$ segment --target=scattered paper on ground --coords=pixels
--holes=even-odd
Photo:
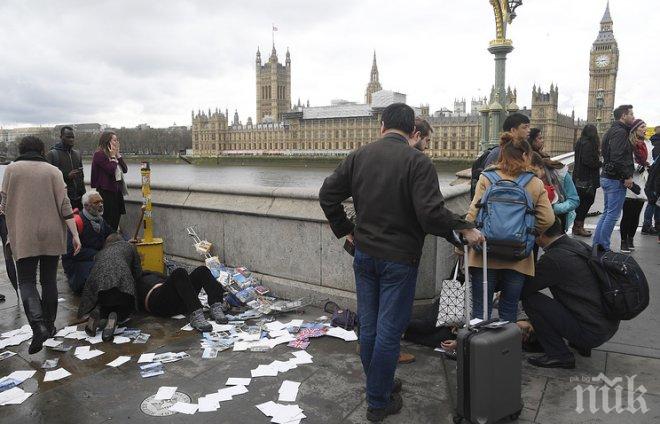
[[[156,400],[168,400],[172,398],[177,389],[176,385],[175,387],[169,386],[161,386],[158,390],[154,398]]]
[[[67,377],[71,375],[68,371],[63,368],[59,368],[59,369],[52,371],[48,371],[45,373],[44,382],[53,381],[59,380]]]
[[[196,413],[198,409],[198,405],[197,404],[193,404],[181,402],[177,402],[168,409],[172,411],[191,415]]]
[[[301,383],[287,380],[285,380],[282,384],[278,392],[279,396],[278,401],[283,402],[295,402],[299,388]]]
[[[127,362],[131,360],[131,356],[119,356],[115,360],[105,365],[113,367],[118,367]]]

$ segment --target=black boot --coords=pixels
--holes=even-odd
[[[41,302],[44,319],[44,323],[49,331],[49,336],[52,337],[55,335],[56,331],[55,322],[57,314],[58,303],[56,299],[53,303],[53,301],[47,301],[47,302],[42,299]]]
[[[634,237],[632,236],[627,238],[628,247],[630,251],[634,251],[635,250],[634,241]]]
[[[43,342],[49,338],[50,336],[48,329],[45,324],[41,304],[38,298],[31,298],[29,299],[24,299],[23,303],[25,312],[33,332],[32,341],[28,350],[29,354],[33,354],[42,350]]]
[[[629,248],[627,241],[627,237],[623,236],[622,236],[620,253],[630,253],[631,251]]]

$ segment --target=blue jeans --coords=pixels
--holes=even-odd
[[[650,193],[647,191],[648,202],[644,212],[643,225],[645,227],[651,228],[654,220],[655,220],[655,226],[660,228],[660,208],[656,207],[655,204],[657,201],[657,197],[654,193]]]
[[[84,286],[90,274],[94,264],[94,260],[86,261],[73,261],[65,266],[63,261],[63,266],[69,287],[76,294],[81,294],[84,288]]]
[[[601,177],[600,182],[604,195],[604,210],[599,220],[594,233],[593,239],[593,243],[602,245],[606,250],[610,250],[610,239],[615,226],[621,215],[625,199],[626,189],[622,181]]]
[[[517,322],[517,309],[526,276],[518,271],[507,269],[487,269],[488,291],[488,319],[492,314],[492,301],[494,292],[496,287],[501,291],[498,309],[499,317],[502,321]],[[472,317],[483,319],[483,268],[474,267],[470,267],[470,276],[472,288]]]
[[[410,320],[414,298],[418,267],[374,258],[356,249],[354,263],[360,332],[360,355],[367,382],[366,392],[368,406],[372,408],[385,408],[389,402],[400,351],[400,339]]]

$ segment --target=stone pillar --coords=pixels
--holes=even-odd
[[[505,118],[505,112],[501,102],[504,102],[506,98],[505,83],[505,73],[506,55],[513,50],[513,47],[508,39],[501,42],[491,42],[491,46],[487,50],[495,56],[495,96],[494,103],[499,103],[499,119],[497,119],[498,124],[498,128],[490,128],[491,137],[490,138],[489,146],[493,146],[499,144],[499,133],[501,130],[501,126]],[[492,114],[493,112],[493,108],[491,103],[491,127],[493,124]],[[493,134],[497,134],[494,138]]]
[[[489,140],[489,146],[497,146],[500,141],[500,134],[504,118],[504,109],[498,100],[498,94],[496,93],[494,101],[489,105],[490,111],[489,115],[490,121],[489,126],[490,131]]]
[[[489,142],[489,110],[487,105],[485,105],[479,110],[481,121],[480,146],[482,152],[488,148]]]

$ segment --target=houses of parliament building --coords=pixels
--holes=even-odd
[[[380,116],[384,108],[393,102],[406,102],[405,94],[385,90],[381,87],[375,52],[373,58],[369,80],[364,93],[364,104],[336,99],[326,106],[312,106],[298,102],[292,106],[291,91],[291,57],[287,49],[284,64],[280,62],[274,45],[267,61],[262,62],[261,52],[257,50],[255,63],[256,73],[256,119],[248,118],[246,123],[242,123],[236,110],[230,122],[228,109],[192,112],[192,129],[193,155],[199,157],[213,157],[221,155],[283,155],[314,156],[343,155],[380,137]],[[428,120],[434,131],[426,154],[434,158],[471,160],[481,151],[481,109],[494,100],[484,98],[472,99],[469,113],[465,99],[455,101],[453,111],[442,109],[431,114],[427,104],[414,108],[418,115]],[[575,114],[565,115],[558,111],[559,88],[552,83],[547,91],[533,86],[531,108],[519,109],[516,103],[517,91],[509,89],[503,106],[510,112],[516,111],[530,116],[532,126],[541,128],[545,141],[545,149],[551,156],[570,151],[585,122],[575,119]],[[612,32],[612,23],[608,7],[601,21],[601,29],[591,49],[588,119],[599,125],[599,130],[608,124],[614,103],[614,91],[618,62],[618,50]]]

